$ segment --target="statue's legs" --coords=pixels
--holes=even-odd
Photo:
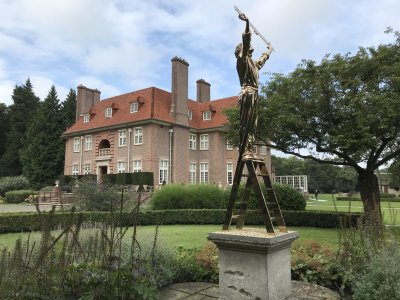
[[[255,141],[255,130],[257,123],[258,116],[257,109],[257,103],[258,95],[257,91],[252,88],[244,88],[239,96],[241,105],[240,110],[240,140],[242,144],[239,146],[244,147],[244,151],[243,158],[254,158],[253,147]]]

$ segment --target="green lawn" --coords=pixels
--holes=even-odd
[[[306,210],[332,211],[345,212],[362,212],[363,206],[361,201],[333,201],[332,195],[328,194],[322,194],[318,196],[319,201],[312,200],[308,200]],[[381,202],[381,208],[385,224],[392,225],[400,225],[400,202]],[[313,197],[309,199],[313,199],[314,195],[310,195]]]
[[[160,226],[158,236],[157,243],[159,247],[164,247],[172,249],[177,247],[192,248],[201,248],[207,241],[207,237],[208,233],[221,230],[223,226],[217,225],[168,225],[164,226]],[[327,229],[304,227],[291,227],[289,230],[298,232],[300,236],[300,240],[306,240],[311,239],[336,247],[338,238],[336,229]],[[138,239],[142,246],[150,245],[154,238],[155,230],[155,226],[138,226]],[[0,248],[9,247],[7,248],[13,247],[16,239],[20,236],[24,240],[26,240],[30,234],[12,233],[0,235]],[[30,236],[31,241],[40,240],[40,232],[34,232]],[[83,230],[81,234],[86,235],[93,233],[93,231],[91,230]],[[125,236],[128,241],[132,235],[132,231],[130,229]]]

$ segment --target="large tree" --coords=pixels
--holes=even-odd
[[[64,129],[64,117],[61,111],[61,107],[55,87],[52,86],[47,97],[40,104],[40,108],[35,115],[26,133],[25,145],[21,152],[21,159],[23,166],[23,173],[35,188],[39,188],[45,185],[52,184],[63,171],[64,153],[64,143],[60,136]]]
[[[269,82],[262,87],[258,128],[258,138],[268,145],[285,153],[327,164],[342,165],[354,168],[358,175],[358,184],[365,212],[368,217],[381,217],[378,181],[374,173],[376,169],[400,155],[400,116],[399,112],[400,96],[400,34],[395,32],[396,40],[393,44],[381,45],[377,47],[362,48],[354,55],[327,55],[318,65],[313,61],[303,61],[290,75],[274,74]],[[235,114],[231,112],[228,116],[232,119]]]
[[[22,174],[22,166],[20,160],[19,152],[22,148],[24,144],[25,135],[27,128],[39,105],[39,98],[34,93],[32,84],[28,78],[25,85],[15,87],[12,95],[13,103],[9,108],[9,130],[7,133],[7,143],[3,154],[0,160],[0,167],[2,175],[13,176]]]

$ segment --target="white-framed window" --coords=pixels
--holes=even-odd
[[[138,102],[134,102],[130,104],[130,113],[134,113],[138,112],[139,106]]]
[[[209,181],[209,167],[208,163],[200,163],[200,183],[208,183]]]
[[[88,123],[90,120],[90,114],[84,114],[83,118],[83,122],[86,123]]]
[[[112,109],[113,108],[109,107],[105,109],[105,117],[107,118],[111,118],[112,116]]]
[[[117,165],[117,169],[118,173],[125,173],[126,169],[125,171],[125,162],[119,161]]]
[[[134,145],[139,145],[143,143],[143,131],[142,127],[135,127],[134,130]]]
[[[79,173],[79,166],[78,164],[74,164],[72,167],[72,175],[78,175]]]
[[[257,154],[257,145],[253,145],[252,149],[254,154]]]
[[[260,154],[262,155],[266,155],[267,153],[267,146],[263,145],[261,146],[260,147]]]
[[[190,163],[189,168],[189,183],[191,184],[195,184],[196,182],[196,175],[197,167],[196,163]]]
[[[189,147],[190,150],[196,150],[197,146],[196,144],[197,136],[196,134],[190,134]]]
[[[227,183],[228,185],[232,185],[233,183],[233,163],[229,162],[228,164],[227,162]]]
[[[80,139],[81,138],[77,137],[75,139],[74,137],[73,152],[80,152]]]
[[[204,111],[203,114],[203,120],[211,120],[211,111]]]
[[[207,134],[201,134],[200,137],[200,150],[208,150],[209,148],[209,135]]]
[[[118,142],[119,147],[121,147],[126,146],[127,142],[127,139],[126,130],[120,130],[118,131],[119,135],[119,144]]]
[[[133,170],[134,174],[136,172],[141,172],[142,170],[142,161],[140,160],[134,160],[133,163]]]
[[[160,160],[159,165],[159,184],[167,183],[168,181],[168,160]]]
[[[193,116],[193,114],[192,110],[188,110],[188,119],[191,120],[192,120]]]
[[[88,175],[91,174],[91,165],[89,164],[84,164],[84,175]]]
[[[233,146],[229,140],[227,140],[226,143],[226,149],[229,150],[233,150]]]
[[[92,150],[92,136],[90,135],[86,136],[85,137],[85,151],[89,151]]]

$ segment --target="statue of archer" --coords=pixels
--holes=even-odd
[[[244,159],[254,159],[253,147],[255,140],[255,131],[257,124],[258,114],[257,109],[258,103],[258,91],[259,71],[268,59],[273,49],[271,44],[263,38],[250,22],[246,16],[235,7],[235,8],[239,13],[239,19],[245,21],[246,25],[244,33],[242,35],[242,42],[235,48],[235,55],[237,59],[237,63],[236,66],[241,86],[241,90],[239,95],[240,111],[240,135],[239,156],[239,160]],[[251,45],[251,37],[250,26],[254,29],[256,34],[260,36],[267,44],[268,50],[257,60],[253,60],[252,55],[254,50]]]

